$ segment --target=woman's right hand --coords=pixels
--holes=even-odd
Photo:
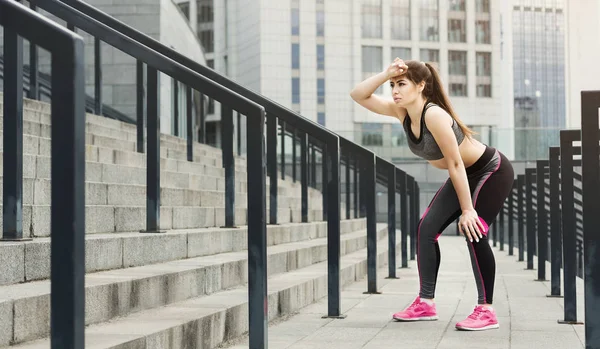
[[[404,61],[397,57],[395,59],[386,70],[386,74],[388,77],[388,79],[394,77],[401,75],[406,73],[408,67],[404,62]]]

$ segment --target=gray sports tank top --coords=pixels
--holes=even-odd
[[[433,136],[426,126],[424,119],[425,113],[428,108],[437,104],[429,102],[424,106],[421,117],[420,126],[420,133],[419,138],[416,138],[413,133],[410,126],[410,119],[407,114],[404,120],[403,127],[407,136],[407,142],[411,151],[416,155],[430,161],[435,160],[443,159],[443,154]],[[453,119],[452,128],[459,146],[461,144],[465,137],[458,123]]]

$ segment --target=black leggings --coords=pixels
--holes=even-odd
[[[470,253],[472,267],[477,287],[479,304],[492,304],[495,276],[495,259],[487,235],[489,228],[502,207],[512,188],[514,174],[512,166],[503,154],[491,147],[487,147],[483,155],[471,166],[466,169],[474,207],[486,229],[479,241],[466,242]],[[425,211],[419,223],[417,233],[417,259],[420,282],[420,297],[428,299],[434,298],[436,283],[440,262],[440,251],[437,239],[446,227],[460,216],[462,211],[455,190],[449,178],[444,185],[440,188]]]

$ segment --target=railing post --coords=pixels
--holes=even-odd
[[[241,115],[239,111],[236,112],[237,116],[237,120],[236,127],[237,133],[236,131],[237,137],[237,155],[240,156],[241,156],[242,152],[242,140],[241,121]]]
[[[172,78],[173,84],[173,91],[172,89],[173,94],[172,98],[173,100],[173,108],[174,106],[173,115],[174,126],[173,129],[173,134],[178,137],[179,137],[179,104],[178,102],[179,98],[179,84],[177,80],[173,79]]]
[[[317,170],[316,151],[316,147],[314,143],[310,143],[310,165],[309,167],[310,171],[309,182],[309,186],[310,186],[316,189],[317,187]]]
[[[374,153],[370,152],[362,154],[361,169],[361,186],[364,192],[365,197],[362,201],[361,211],[366,212],[367,228],[367,293],[370,294],[377,294],[381,293],[377,289],[377,239],[376,216],[376,157]]]
[[[533,184],[535,180],[536,173],[534,168],[528,168],[525,170],[526,208],[527,240],[527,270],[534,270],[534,255],[536,251],[536,240],[535,225],[536,219],[535,217],[536,213],[533,207]]]
[[[525,175],[520,173],[517,177],[517,181],[518,185],[517,192],[518,193],[517,198],[518,198],[517,202],[518,214],[517,218],[518,226],[517,232],[518,236],[518,247],[519,251],[518,256],[518,261],[524,261],[524,252],[525,248],[524,235],[524,219],[525,221],[524,212],[524,192],[523,188],[525,181]]]
[[[514,227],[515,221],[514,217],[515,205],[514,198],[515,192],[518,186],[518,180],[514,180],[512,189],[508,198],[508,244],[509,250],[508,255],[513,257],[514,253]]]
[[[582,199],[583,215],[584,255],[585,323],[585,335],[586,347],[593,348],[600,347],[600,301],[600,294],[598,274],[600,267],[600,258],[598,257],[599,245],[597,230],[600,223],[598,215],[600,211],[600,199],[598,195],[598,188],[600,188],[600,167],[598,142],[599,138],[598,133],[599,126],[598,119],[598,109],[600,105],[600,91],[581,91],[582,117],[581,121],[582,129],[582,189],[584,194]]]
[[[560,172],[562,225],[563,239],[564,271],[564,320],[560,320],[559,323],[566,324],[578,324],[577,317],[576,281],[577,273],[576,240],[577,236],[575,231],[576,227],[574,207],[573,148],[572,142],[580,137],[574,137],[573,133],[568,133],[562,130],[560,133]]]
[[[98,38],[94,38],[94,77],[95,75],[94,84],[94,109],[96,115],[102,115],[103,112],[102,107],[102,67],[101,46],[101,42]]]
[[[39,99],[39,80],[38,57],[39,57],[37,45],[30,42],[30,51],[29,64],[30,68],[29,83],[29,98],[37,100]],[[37,12],[37,6],[33,0],[30,3],[30,9]]]
[[[505,212],[506,202],[504,202],[500,211],[497,229],[499,244],[499,251],[504,251],[504,238],[506,225],[505,222]],[[510,196],[512,193],[511,191]]]
[[[335,140],[327,142],[324,146],[323,162],[327,164],[327,172],[324,180],[328,182],[326,186],[327,190],[323,195],[328,196],[327,203],[329,206],[328,210],[327,223],[328,273],[328,313],[327,317],[344,318],[347,316],[341,314],[340,262],[341,254],[340,219],[340,192],[341,188],[340,177],[340,142],[339,137],[335,137]]]
[[[560,167],[560,147],[549,147],[549,177],[550,191],[549,195],[550,199],[550,221],[551,266],[551,294],[547,297],[561,297],[561,285],[562,249],[562,235],[560,205],[560,179],[559,175]]]
[[[267,114],[267,167],[270,184],[269,209],[269,220],[270,224],[277,224],[278,206],[278,188],[277,165],[277,117],[272,114]]]
[[[353,207],[354,217],[352,218],[359,218],[358,212],[359,208],[359,204],[358,199],[359,192],[358,185],[359,187],[358,174],[358,168],[359,166],[357,156],[356,158],[356,154],[353,158],[354,160],[353,182]]]
[[[199,118],[198,137],[198,141],[203,144],[206,144],[207,140],[206,139],[206,116],[205,103],[206,103],[204,94],[200,94],[199,105]]]
[[[350,219],[351,218],[350,214],[351,210],[351,198],[350,194],[351,190],[350,173],[350,155],[348,154],[346,155],[345,170],[345,188],[346,196],[345,194],[346,212],[346,219]]]
[[[145,233],[163,233],[160,230],[160,135],[159,122],[158,73],[156,69],[147,65],[147,82],[148,86],[147,101],[147,122],[148,126],[147,137],[147,206],[146,229],[141,231]]]
[[[328,194],[327,196],[328,189],[327,187],[329,180],[327,177],[328,173],[328,167],[327,169],[328,164],[326,160],[327,148],[328,144],[324,143],[322,145],[322,154],[321,158],[322,174],[322,193],[323,193],[322,197],[323,217],[323,221],[327,221],[328,213]]]
[[[400,176],[399,174],[398,179],[400,186],[400,209],[401,231],[401,268],[408,268],[408,232],[409,228],[408,211],[408,207],[409,203],[407,189],[407,175],[404,171],[400,171]]]
[[[296,129],[294,128],[291,133],[292,139],[292,174],[293,182],[295,183],[297,179],[297,161],[296,163],[297,154],[296,156],[297,150],[297,138],[298,136],[296,132]],[[303,140],[300,141],[301,151],[301,158],[302,156],[302,144]],[[306,145],[307,148],[306,151],[308,151],[308,137],[306,140],[307,144]],[[304,138],[304,135],[301,135],[302,138]],[[308,177],[307,179],[307,184],[308,182]],[[302,163],[302,158],[301,161]]]
[[[308,151],[308,136],[305,132],[301,134],[300,144],[301,148],[300,153],[301,171],[301,210],[302,222],[304,223],[308,222],[308,167],[307,163]],[[295,170],[296,166],[295,157],[295,151],[296,145],[294,140],[293,153],[293,157],[294,179],[295,177]],[[293,133],[294,135],[293,139],[295,140],[296,136],[295,130]]]
[[[409,211],[409,223],[410,245],[410,260],[415,260],[416,252],[416,231],[417,223],[415,220],[417,215],[416,210],[416,191],[415,182],[413,176],[407,176],[407,184],[408,192],[410,196],[410,200],[408,205]]]
[[[51,68],[52,76],[51,132],[51,243],[50,321],[51,347],[69,349],[84,348],[85,336],[85,125],[84,44],[83,40],[78,40],[68,47],[65,45],[60,48],[60,55],[54,55]]]
[[[264,128],[266,115],[263,111],[254,115],[248,114],[246,126],[247,134],[247,143],[248,219],[248,232],[247,236],[248,254],[248,278],[249,348],[268,348],[268,309],[267,286],[267,250],[266,227],[266,174],[265,133]]]
[[[285,146],[286,125],[284,121],[280,119],[281,127],[281,133],[280,137],[281,149],[281,180],[285,180],[286,171]]]
[[[193,146],[194,142],[193,137],[194,124],[193,115],[193,95],[191,86],[186,86],[186,126],[187,150],[187,160],[191,162],[193,161]]]
[[[235,227],[235,161],[233,153],[233,110],[228,106],[224,104],[221,104],[221,126],[222,160],[225,171],[225,227]]]
[[[387,209],[388,217],[388,278],[393,279],[397,279],[396,272],[396,187],[397,183],[396,178],[396,165],[390,164],[388,171],[388,189],[387,187],[388,195],[388,205]]]
[[[3,241],[23,240],[23,229],[22,225],[23,219],[23,102],[23,39],[7,25],[4,29],[4,51],[5,55],[4,78],[3,151]],[[58,101],[51,106],[60,103]]]
[[[537,168],[536,170],[537,174],[537,226],[538,248],[538,277],[537,281],[546,281],[546,265],[548,246],[547,224],[546,193],[545,177],[548,162],[545,160],[538,160],[536,164]]]
[[[145,149],[144,134],[145,125],[144,108],[144,97],[145,93],[144,88],[144,63],[138,59],[136,63],[136,113],[137,119],[136,123],[137,147],[137,153],[144,153]]]

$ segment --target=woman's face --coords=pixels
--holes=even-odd
[[[422,89],[421,84],[417,85],[410,80],[404,75],[402,75],[397,77],[390,79],[390,84],[392,91],[392,96],[394,101],[396,105],[400,106],[404,106],[410,104],[416,100],[419,96]]]

